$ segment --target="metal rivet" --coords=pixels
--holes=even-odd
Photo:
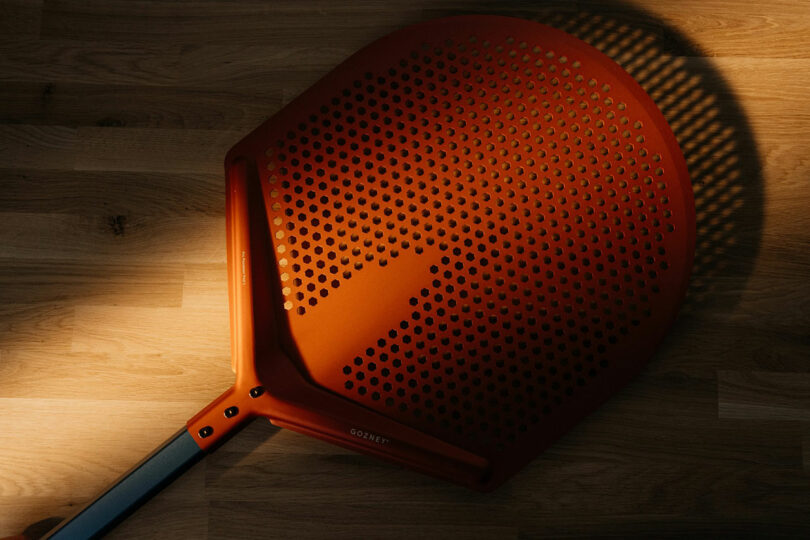
[[[231,418],[235,416],[239,413],[239,411],[238,407],[234,406],[225,409],[224,414],[226,418]]]
[[[250,395],[252,398],[256,398],[260,396],[264,393],[264,388],[260,386],[259,386],[252,388],[250,391]]]
[[[201,428],[198,433],[200,438],[204,438],[208,437],[213,434],[214,430],[211,426],[206,426],[202,428]]]

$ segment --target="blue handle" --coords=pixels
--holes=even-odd
[[[114,485],[72,517],[63,522],[45,537],[52,539],[81,539],[98,538],[117,524],[169,483],[202,458],[204,454],[188,431],[184,428],[127,473]]]

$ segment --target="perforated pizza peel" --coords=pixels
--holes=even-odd
[[[263,415],[277,424],[480,490],[495,488],[620,388],[645,364],[669,328],[685,293],[694,250],[695,212],[687,169],[672,132],[656,106],[635,81],[608,57],[568,34],[533,22],[496,16],[463,16],[429,21],[400,30],[362,49],[237,144],[226,156],[229,294],[235,385],[190,421],[185,429],[57,532],[55,538],[99,534],[250,418]]]

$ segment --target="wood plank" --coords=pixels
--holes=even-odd
[[[807,336],[803,326],[790,324],[779,327],[764,326],[755,316],[744,311],[736,311],[741,306],[731,291],[723,295],[715,289],[709,298],[704,298],[700,305],[687,306],[657,355],[647,369],[714,378],[717,369],[731,369],[801,371],[806,369],[805,353],[807,346]],[[731,316],[724,313],[715,316],[695,316],[695,312],[710,309],[706,306],[711,303],[711,298],[715,298],[718,304],[732,311]],[[746,355],[740,355],[739,350],[746,350]]]
[[[204,356],[176,353],[169,350],[153,353],[112,353],[57,351],[37,351],[21,345],[0,352],[0,373],[4,381],[0,391],[0,398],[22,398],[31,396],[31,388],[36,388],[38,393],[54,399],[85,399],[91,390],[95,400],[164,400],[172,394],[177,399],[188,399],[183,396],[204,394],[212,399],[227,389],[233,382],[229,356],[209,353]]]
[[[207,89],[237,88],[259,94],[278,72],[305,72],[318,71],[323,74],[357,50],[354,44],[325,46],[316,41],[297,46],[285,45],[211,45],[203,42],[192,45],[171,45],[156,43],[99,43],[58,40],[21,40],[4,45],[4,54],[0,59],[0,81],[39,83],[43,84],[43,92],[56,90],[60,83],[192,87]],[[377,38],[386,33],[375,32]]]
[[[75,304],[131,305],[149,307],[179,307],[182,299],[184,278],[183,267],[161,266],[152,267],[128,264],[87,264],[82,262],[11,259],[0,259],[0,303],[25,304],[62,303],[66,305]]]
[[[221,305],[216,308],[207,310],[199,305],[180,308],[167,308],[104,306],[79,306],[75,309],[72,351],[117,354],[158,354],[166,351],[165,334],[173,335],[172,348],[190,355],[229,357],[229,345],[227,311],[226,306]],[[111,333],[108,328],[99,332],[102,322],[116,316],[118,331]]]
[[[738,418],[810,421],[810,373],[784,373],[721,371],[718,375],[718,396],[719,414],[721,418]]]
[[[13,212],[0,214],[0,242],[3,246],[3,257],[30,260],[72,260],[93,263],[114,261],[152,265],[187,263],[220,263],[225,261],[224,218],[194,217],[189,218],[180,216],[165,217],[112,215],[87,217],[68,214],[33,214]]]
[[[244,133],[229,131],[202,130],[139,129],[133,128],[123,129],[100,127],[85,127],[77,129],[77,143],[83,148],[75,162],[75,168],[83,170],[152,171],[175,173],[194,173],[211,174],[221,171],[226,151],[243,137]]]
[[[286,83],[282,76],[272,83],[259,88],[257,93],[244,93],[232,88],[206,90],[193,87],[91,84],[77,83],[6,82],[0,89],[0,121],[16,124],[80,126],[187,129],[216,129],[249,131],[281,107],[282,88]]]
[[[112,540],[141,539],[150,532],[155,536],[163,538],[192,538],[201,539],[208,538],[208,513],[206,503],[187,496],[189,491],[197,489],[200,494],[204,493],[197,485],[189,487],[187,483],[185,488],[172,486],[159,494],[117,527],[105,537]]]
[[[747,2],[735,5],[735,9],[726,9],[729,5],[723,0],[713,0],[707,1],[692,0],[680,4],[678,12],[665,12],[660,5],[651,2],[648,9],[701,45],[707,56],[731,56],[777,58],[806,58],[810,45],[810,22],[806,16],[810,5],[806,0],[795,1],[785,0],[773,3],[761,1]],[[770,38],[766,44],[760,40],[766,33]]]
[[[337,4],[323,0],[307,1],[299,5],[272,4],[246,1],[189,6],[163,1],[154,2],[100,1],[80,2],[59,0],[46,3],[42,19],[42,37],[83,41],[100,41],[106,43],[124,42],[128,43],[149,42],[167,43],[262,44],[285,45],[292,48],[298,44],[317,41],[334,44],[341,43],[356,43],[358,47],[375,38],[396,29],[389,16],[391,3],[378,0],[368,1],[355,4]],[[401,18],[405,9],[409,11],[410,19],[415,22],[420,14],[419,6],[400,1],[398,9]],[[300,14],[303,9],[328,23],[314,30],[310,21],[302,20]]]
[[[0,128],[0,162],[5,167],[15,167],[31,169],[72,169],[75,163],[77,150],[76,130],[67,127],[47,126],[23,126],[2,124]]]
[[[776,516],[786,516],[774,531],[783,533],[799,531],[808,526],[808,517],[801,512],[801,495],[806,488],[806,479],[796,476],[792,469],[763,469],[759,467],[715,466],[711,467],[675,466],[665,463],[608,463],[600,461],[565,464],[538,461],[497,493],[477,494],[428,479],[421,481],[394,467],[375,463],[363,457],[333,460],[291,456],[276,465],[246,456],[239,464],[254,474],[235,477],[228,472],[236,469],[232,466],[223,471],[223,481],[237,488],[219,503],[215,497],[211,511],[221,505],[232,512],[231,518],[216,514],[218,528],[209,531],[223,536],[228,522],[244,523],[247,535],[258,536],[253,527],[281,527],[283,531],[300,530],[305,537],[322,537],[344,516],[349,515],[356,535],[358,524],[395,538],[409,534],[441,534],[447,525],[463,529],[460,536],[467,537],[467,526],[484,529],[491,538],[506,532],[491,529],[513,526],[526,535],[594,535],[603,530],[652,533],[671,525],[684,532],[761,529]],[[280,483],[273,490],[255,479],[272,478]],[[742,517],[732,511],[743,502],[751,512]],[[682,493],[696,489],[703,495],[698,498],[684,497]],[[336,528],[337,536],[349,534],[349,529]],[[575,518],[586,514],[587,520]]]
[[[802,445],[803,453],[804,472],[810,473],[810,426],[804,426],[804,433]]]
[[[70,346],[74,315],[74,307],[60,302],[37,304],[0,304],[0,340],[3,350],[19,347],[23,347],[40,352],[53,351],[68,351]]]
[[[210,505],[209,524],[209,538],[231,539],[233,534],[226,524],[233,518],[247,525],[240,528],[240,533],[256,539],[272,529],[272,534],[284,538],[326,539],[330,538],[353,539],[368,533],[378,538],[407,539],[422,536],[434,537],[453,536],[474,539],[489,539],[493,538],[518,539],[517,528],[495,505],[490,505],[487,512],[475,513],[476,507],[469,508],[465,515],[459,504],[452,508],[453,512],[447,512],[448,508],[441,506],[430,506],[404,502],[396,509],[391,505],[376,505],[365,502],[373,493],[357,494],[361,500],[354,504],[340,503],[333,499],[324,503],[311,503],[303,507],[280,503],[271,511],[266,503],[255,502],[215,501]],[[437,525],[436,520],[440,515],[444,523]]]
[[[40,34],[43,4],[42,0],[4,0],[0,5],[0,40],[7,41],[23,37],[31,39],[39,38]]]
[[[89,217],[104,217],[115,220],[120,216],[224,216],[225,206],[225,189],[224,172],[219,171],[208,173],[186,173],[123,171],[82,171],[62,170],[0,169],[0,212],[40,214],[63,214]]]

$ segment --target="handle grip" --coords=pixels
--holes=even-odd
[[[112,486],[70,518],[48,533],[45,537],[53,540],[91,538],[98,538],[130,514],[155,494],[202,458],[204,454],[185,427],[124,475]]]

